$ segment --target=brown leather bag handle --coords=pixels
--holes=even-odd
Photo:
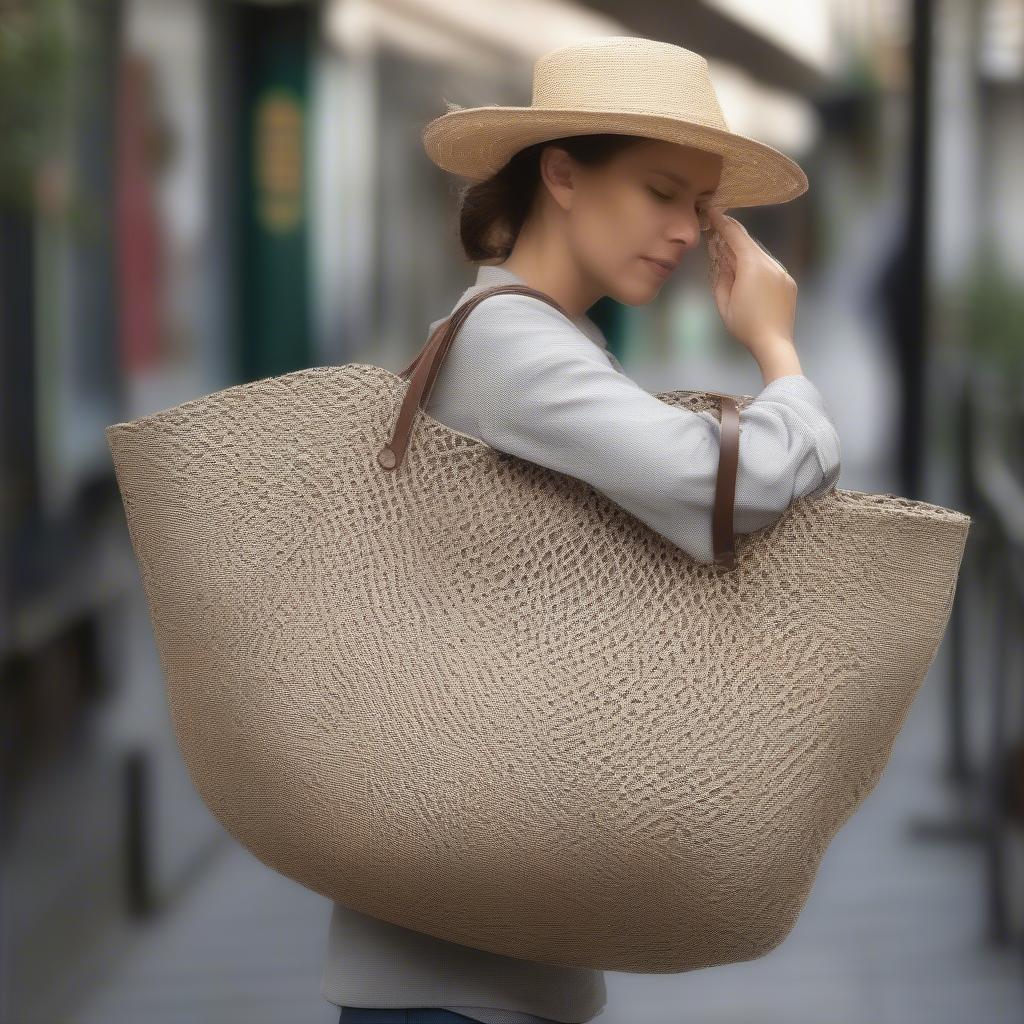
[[[715,563],[725,568],[735,568],[734,502],[738,465],[740,424],[738,404],[734,396],[728,394],[708,391],[719,399],[720,409],[720,443],[713,517],[713,546]]]
[[[434,330],[414,359],[399,373],[401,377],[412,376],[394,423],[390,440],[378,453],[377,460],[384,469],[395,470],[401,463],[408,445],[416,411],[426,407],[440,366],[463,323],[479,302],[493,294],[513,293],[530,295],[548,303],[571,320],[570,314],[555,300],[544,292],[525,285],[509,284],[490,287],[476,294],[460,306]],[[735,564],[733,520],[735,487],[738,464],[739,414],[735,397],[724,393],[707,391],[719,399],[720,405],[721,438],[713,517],[713,546],[715,564],[732,569]]]

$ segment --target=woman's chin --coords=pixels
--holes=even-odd
[[[643,281],[632,282],[620,288],[617,294],[612,295],[620,303],[631,306],[643,305],[656,297],[659,293],[664,282],[657,280],[647,280]]]

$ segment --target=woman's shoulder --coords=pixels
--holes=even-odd
[[[575,321],[543,299],[519,293],[502,293],[487,296],[468,313],[459,329],[453,348],[459,348],[464,353],[476,352],[481,356],[497,352],[512,357],[517,350],[536,350],[540,345],[549,352],[576,353],[590,359],[605,360],[606,340],[597,325],[585,317]],[[464,302],[478,292],[480,288],[469,288],[452,308],[453,313]],[[443,321],[439,320],[430,325],[432,330]]]
[[[498,319],[513,325],[520,323],[540,323],[560,328],[568,333],[578,330],[573,320],[547,301],[536,296],[520,293],[499,293],[484,297],[471,311],[466,320],[467,325],[473,318],[477,322],[489,322]],[[467,289],[453,308],[452,312],[465,302],[484,290],[480,285]]]

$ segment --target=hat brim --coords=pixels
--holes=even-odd
[[[566,136],[600,133],[634,134],[702,149],[724,157],[720,184],[708,204],[724,209],[785,203],[808,191],[808,179],[798,164],[777,149],[740,134],[661,115],[612,110],[594,111],[543,109],[511,106],[483,106],[451,110],[428,123],[422,133],[422,142],[429,158],[444,170],[474,180],[484,180],[500,170],[516,152],[535,143]]]

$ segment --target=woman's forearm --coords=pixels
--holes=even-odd
[[[781,337],[772,340],[758,347],[754,354],[760,368],[765,385],[780,377],[796,374],[803,374],[795,346],[791,339]]]

